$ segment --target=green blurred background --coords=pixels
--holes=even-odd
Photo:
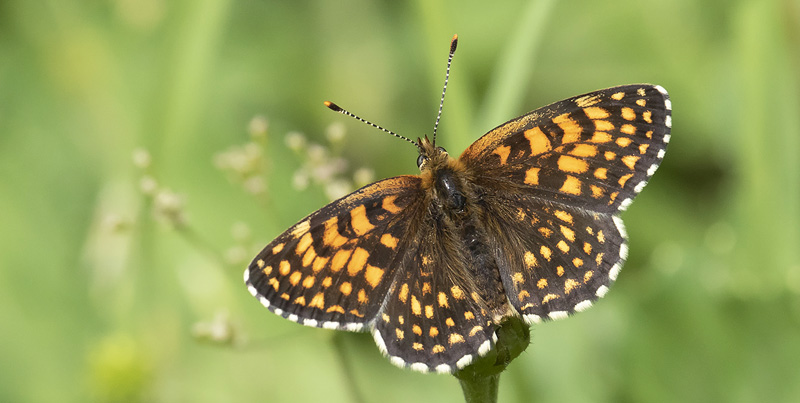
[[[558,1],[447,1],[93,0],[0,1],[0,402],[162,402],[463,401],[454,377],[418,374],[396,368],[382,357],[369,336],[301,327],[271,314],[249,295],[240,279],[244,266],[265,243],[336,194],[370,179],[416,172],[414,147],[322,107],[327,99],[410,138],[432,131],[449,41],[455,32],[460,37],[439,139],[455,155],[494,125],[547,103],[599,88],[637,82],[659,83],[670,91],[674,110],[672,141],[660,170],[624,217],[630,234],[630,258],[613,290],[588,313],[532,327],[533,344],[501,377],[501,402],[799,402],[800,396],[800,4],[797,0]]]

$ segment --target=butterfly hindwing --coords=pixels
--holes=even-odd
[[[619,272],[627,255],[625,230],[621,219],[612,215],[592,212],[563,205],[545,204],[528,196],[507,194],[498,196],[490,205],[491,209],[487,215],[487,226],[505,230],[495,232],[496,250],[501,251],[496,257],[508,300],[527,322],[538,322],[542,319],[558,319],[591,306],[592,302],[605,294]]]
[[[671,105],[666,91],[658,85],[638,84],[610,88],[567,99],[536,110],[497,127],[472,144],[459,158],[470,168],[479,182],[493,182],[494,186],[511,187],[541,199],[574,206],[598,212],[613,213],[626,208],[656,170],[662,159],[668,142],[671,123]]]
[[[376,182],[327,205],[294,225],[266,246],[253,261],[245,272],[245,281],[251,293],[276,314],[305,325],[350,330],[360,330],[376,316],[390,287],[396,265],[392,263],[405,247],[403,242],[409,221],[407,215],[412,214],[420,192],[418,176],[402,176]]]

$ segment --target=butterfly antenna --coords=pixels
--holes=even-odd
[[[436,141],[436,135],[442,112],[445,95],[449,78],[451,64],[457,47],[458,37],[456,33],[453,37],[451,41],[450,48],[447,65],[445,81],[440,101],[439,109],[433,130],[433,144],[435,147]]]
[[[348,111],[329,101],[325,101],[324,104],[325,106],[334,111],[356,119],[382,131],[409,142],[415,145],[419,150],[420,145],[416,142],[404,136],[395,133],[360,117],[355,115]]]

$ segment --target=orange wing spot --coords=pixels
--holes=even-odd
[[[449,308],[449,305],[447,297],[445,293],[443,292],[439,292],[438,295],[438,303],[440,307]]]
[[[280,285],[277,279],[275,278],[270,278],[268,281],[269,284],[272,285],[273,289],[277,292],[279,288],[279,284]]]
[[[621,176],[618,182],[620,186],[620,187],[624,187],[626,182],[633,176],[633,173],[625,175]]]
[[[346,313],[345,312],[344,308],[338,305],[332,305],[325,311],[329,313],[332,312],[337,312],[342,314]]]
[[[524,278],[523,274],[519,272],[517,272],[512,275],[512,280],[514,285],[516,286],[519,284],[524,284],[525,281]]]
[[[615,126],[610,121],[604,120],[595,120],[594,122],[596,131],[607,132],[613,130],[614,130]]]
[[[404,333],[401,329],[397,328],[395,329],[396,333],[396,336],[398,340],[403,340],[404,338]]]
[[[411,305],[412,313],[417,316],[421,316],[422,310],[420,302],[417,300],[416,296],[412,295],[411,298]]]
[[[616,153],[610,151],[606,151],[603,156],[607,159],[605,160],[614,160],[616,157]]]
[[[326,220],[324,224],[323,241],[324,244],[332,247],[333,248],[338,248],[345,244],[349,239],[339,234],[338,229],[338,217],[333,216],[331,219]]]
[[[630,121],[634,120],[636,117],[636,115],[632,108],[627,107],[623,107],[621,110],[621,114],[623,118],[624,119]]]
[[[558,249],[562,251],[562,253],[568,253],[569,249],[570,251],[569,245],[567,245],[567,243],[562,240],[561,240],[556,245]]]
[[[608,111],[602,108],[598,107],[589,107],[584,109],[585,113],[589,119],[596,120],[605,119],[609,117],[610,115]]]
[[[491,153],[496,154],[500,157],[500,165],[505,165],[506,163],[511,150],[511,146],[499,146]]]
[[[648,111],[643,112],[643,119],[648,123],[652,123],[652,112],[648,110]]]
[[[415,342],[412,345],[412,347],[414,350],[421,351],[423,350],[423,346],[421,343]]]
[[[432,305],[425,305],[424,312],[425,310],[425,317],[429,319],[432,319],[434,314],[433,307]]]
[[[532,167],[526,171],[526,176],[524,182],[525,183],[529,185],[538,185],[539,176],[539,172],[540,168],[536,167]]]
[[[366,304],[369,300],[364,289],[360,289],[357,296],[359,304]]]
[[[554,299],[560,298],[559,297],[559,296],[555,294],[550,293],[550,294],[545,295],[543,299],[542,300],[542,304],[546,303]]]
[[[622,99],[625,95],[625,93],[623,92],[618,92],[611,95],[611,98],[618,101]]]
[[[256,263],[256,265],[259,267],[257,268],[263,269],[265,265],[265,263],[263,259],[258,259]]]
[[[395,214],[396,214],[402,211],[402,209],[394,204],[395,199],[396,200],[397,196],[385,196],[382,202],[382,208],[390,213]]]
[[[596,257],[595,261],[598,266],[601,264],[603,257],[604,253],[598,253]]]
[[[594,156],[599,152],[596,146],[589,144],[577,144],[569,154],[579,157],[592,157]]]
[[[422,335],[422,331],[421,327],[415,324],[415,325],[412,326],[412,332],[417,335],[420,336]]]
[[[425,295],[426,295],[431,292],[431,284],[428,282],[424,282],[423,285],[422,290],[422,294]]]
[[[590,271],[585,272],[584,277],[584,283],[588,282],[592,277],[593,275],[593,271],[589,270]]]
[[[551,249],[546,246],[541,246],[540,249],[540,254],[548,261],[552,260],[551,259],[552,252]]]
[[[363,318],[364,316],[364,314],[363,314],[356,309],[352,309],[351,311],[350,309],[350,313],[360,318]]]
[[[404,283],[401,287],[398,297],[401,302],[406,303],[408,298],[409,288],[407,283]]]
[[[382,319],[385,323],[389,323],[390,321],[390,316],[384,313],[382,313]]]
[[[573,216],[569,213],[565,211],[561,210],[554,210],[554,215],[559,219],[563,221],[568,223],[573,224]]]
[[[445,351],[445,347],[441,345],[437,344],[438,345],[434,345],[431,350],[432,353],[437,354]]]
[[[374,225],[372,225],[368,219],[366,212],[366,208],[363,204],[350,211],[351,219],[351,224],[354,231],[359,237],[374,229]]]
[[[637,94],[640,96],[645,96],[646,94],[646,92],[644,88],[638,88],[637,90]]]
[[[333,272],[337,272],[341,270],[345,265],[349,259],[353,251],[345,249],[339,249],[333,257],[331,264],[331,269]]]
[[[565,294],[569,294],[572,290],[581,285],[580,284],[579,282],[573,279],[566,279],[564,285],[564,290]]]
[[[582,259],[577,257],[572,260],[573,265],[577,268],[582,267],[584,263]]]
[[[479,332],[483,330],[483,327],[478,325],[472,328],[469,333],[469,336],[474,336]]]
[[[458,286],[452,286],[450,292],[451,290],[451,294],[454,298],[459,300],[465,298],[464,293],[462,289]]]
[[[642,144],[639,146],[639,150],[640,154],[645,154],[649,146],[649,144]]]
[[[625,124],[621,126],[620,131],[621,132],[625,134],[631,135],[635,134],[636,130],[635,126],[634,126],[630,124]]]
[[[302,273],[298,272],[300,271],[296,271],[291,274],[289,278],[289,282],[294,286],[295,286],[299,283],[301,278],[302,278]]]
[[[642,107],[646,106],[646,100],[644,99],[637,99],[636,102],[636,104]]]
[[[315,307],[319,309],[323,309],[324,307],[324,297],[323,293],[317,293],[308,304],[309,307]]]
[[[525,131],[524,136],[529,140],[532,155],[538,155],[552,150],[552,146],[550,141],[547,137],[538,126],[533,128]]]
[[[617,196],[618,196],[619,192],[614,192],[610,194],[609,198],[609,202],[608,204],[610,205],[614,203]]]
[[[475,317],[472,311],[465,311],[464,314],[465,319],[468,320],[473,320]]]
[[[572,229],[562,225],[561,227],[560,225],[560,230],[562,234],[565,238],[571,242],[574,242],[576,238],[575,233]]]
[[[579,98],[575,100],[575,103],[578,107],[583,108],[594,105],[595,104],[599,102],[601,97],[599,95],[596,95],[592,96],[584,96]]]
[[[352,286],[350,282],[344,282],[339,286],[339,290],[344,296],[349,296],[352,291]]]
[[[594,176],[599,179],[606,180],[607,178],[607,168],[597,168],[594,172]]]
[[[398,245],[399,239],[395,237],[388,233],[385,233],[385,234],[381,236],[380,242],[385,246],[391,249],[395,249]]]
[[[620,137],[616,139],[615,143],[619,146],[623,148],[626,147],[632,143],[632,140],[628,137]]]
[[[593,235],[594,231],[592,228],[592,227],[587,226],[586,228],[586,232],[591,235]]]
[[[520,302],[524,300],[526,298],[530,297],[529,291],[523,290],[518,293],[518,299]]]
[[[465,341],[463,337],[460,334],[456,333],[451,333],[448,339],[449,344],[451,345],[459,343],[463,343]]]
[[[295,225],[291,231],[291,234],[293,238],[297,238],[306,233],[307,233],[310,227],[310,224],[308,220],[302,222]]]
[[[586,242],[584,242],[584,249],[583,247],[584,252],[588,255],[591,254],[592,249],[592,245],[590,243]]]
[[[322,256],[317,256],[314,260],[313,264],[312,265],[312,270],[316,273],[320,272],[327,264],[329,260],[329,258],[321,257]]]
[[[526,217],[526,215],[523,209],[522,208],[518,208],[516,217],[519,221],[523,221]]]
[[[622,157],[621,160],[629,169],[633,170],[635,167],[636,162],[641,158],[640,156],[630,155],[624,157]]]
[[[597,236],[598,242],[603,243],[605,242],[605,238],[602,230],[599,230]]]
[[[596,131],[593,135],[591,139],[589,141],[593,143],[607,143],[611,141],[612,137],[609,133],[601,131]]]
[[[362,248],[358,247],[354,251],[350,260],[347,266],[347,271],[350,276],[354,276],[364,269],[364,267],[369,256],[369,252]]]
[[[595,185],[590,185],[590,188],[592,192],[592,197],[598,199],[602,197],[604,192],[605,191],[601,188]]]
[[[403,315],[399,315],[398,317],[398,321],[402,326],[404,323],[404,317]]]
[[[297,297],[294,301],[294,303],[303,306],[305,306],[306,303],[305,298],[304,296],[299,296],[301,297]]]
[[[429,335],[432,337],[436,337],[439,333],[438,328],[434,326],[431,326],[429,330]]]
[[[557,162],[559,170],[566,172],[579,173],[583,173],[587,171],[589,167],[588,163],[584,160],[580,159],[567,155],[563,155],[559,157]]]
[[[282,260],[279,264],[279,273],[284,276],[288,275],[291,270],[291,264],[286,260]]]
[[[575,195],[581,195],[581,187],[582,183],[579,179],[571,175],[567,175],[562,186],[559,190],[564,193]]]
[[[427,266],[431,263],[432,259],[430,259],[430,257],[426,255],[422,256],[422,264],[423,266]]]
[[[272,254],[275,255],[282,251],[285,245],[284,243],[280,243],[272,248]]]
[[[554,118],[551,120],[555,123],[563,130],[563,135],[561,141],[562,144],[572,143],[580,141],[580,136],[582,132],[581,126],[574,120],[570,118],[568,113],[565,113]]]
[[[653,131],[647,131],[645,134],[645,135],[648,139],[652,139]]]
[[[263,268],[262,271],[263,272],[265,276],[270,276],[270,273],[271,275],[273,269],[272,266],[267,266]]]
[[[563,266],[557,266],[556,271],[557,269],[557,274],[560,278],[565,272]]]
[[[533,268],[537,266],[537,260],[534,254],[530,251],[526,251],[523,256],[524,262],[527,268]]]
[[[331,286],[332,282],[332,278],[330,277],[325,277],[322,282],[322,284],[323,288],[327,288]]]
[[[381,282],[384,271],[383,269],[370,265],[366,265],[365,277],[368,283],[374,288],[378,286]]]
[[[553,233],[553,231],[549,228],[545,227],[541,227],[537,230],[546,238],[549,238]]]
[[[296,247],[295,251],[298,256],[302,256],[305,252],[308,247],[312,244],[313,240],[311,234],[307,231],[301,238],[298,243]]]
[[[280,295],[280,299],[281,298],[288,301],[290,298],[290,297],[287,293],[283,293]]]
[[[540,289],[544,289],[546,286],[547,288],[548,283],[547,279],[543,278],[542,278],[537,281],[537,287]]]
[[[313,246],[310,246],[306,251],[303,257],[302,262],[303,267],[308,267],[314,260],[317,256]]]
[[[448,327],[452,327],[456,325],[451,317],[448,317],[445,322]]]

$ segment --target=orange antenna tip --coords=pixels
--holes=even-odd
[[[458,40],[458,36],[456,33],[451,40],[450,52],[451,54],[455,52],[457,45]]]

